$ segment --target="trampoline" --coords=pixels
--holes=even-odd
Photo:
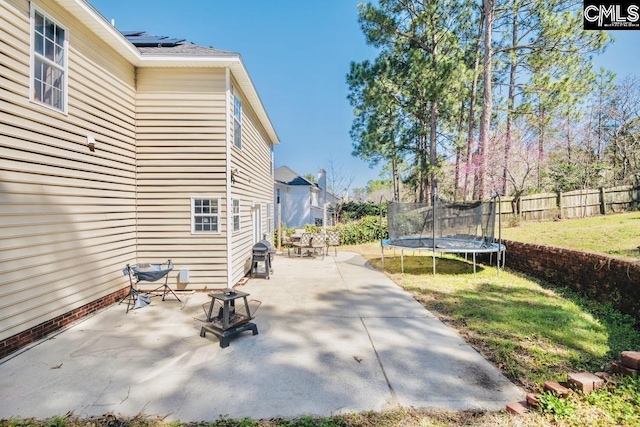
[[[496,219],[496,208],[501,204],[497,195],[488,201],[471,203],[454,203],[435,198],[433,204],[389,202],[387,215],[389,238],[381,241],[382,261],[384,266],[384,248],[400,249],[401,253],[401,269],[404,274],[404,250],[431,252],[433,260],[433,274],[436,275],[436,254],[449,253],[472,257],[474,276],[477,269],[476,254],[489,254],[491,263],[495,252],[496,256],[496,266],[499,273],[500,265],[504,266],[506,248],[501,242],[501,233],[500,216],[498,212],[498,240],[495,239]]]

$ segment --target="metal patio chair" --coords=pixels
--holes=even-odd
[[[149,304],[151,296],[162,296],[162,302],[168,294],[172,294],[178,301],[182,301],[168,285],[168,273],[173,270],[173,264],[171,259],[164,263],[142,263],[131,265],[128,264],[123,270],[123,274],[129,277],[130,285],[128,294],[118,304],[127,301],[127,307],[126,314],[131,309],[141,308]],[[141,291],[138,287],[138,283],[142,281],[151,282],[155,282],[163,278],[165,279],[163,284],[151,291]]]
[[[304,249],[307,249],[307,251],[310,251],[312,237],[312,233],[302,233],[302,234],[299,240],[291,243],[294,249],[294,253],[298,252],[297,253],[299,257],[303,256]]]
[[[337,248],[340,244],[340,233],[337,231],[330,231],[327,236],[327,242],[326,253],[328,256],[329,250],[332,246],[334,249],[334,255],[337,255]]]
[[[326,235],[319,233],[314,233],[312,236],[310,245],[313,251],[314,256],[318,256],[318,254],[322,256],[322,260],[324,258],[326,247]]]

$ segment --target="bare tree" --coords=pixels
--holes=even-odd
[[[330,153],[330,157],[326,161],[325,166],[320,168],[325,169],[328,189],[338,197],[342,197],[342,191],[349,191],[357,175],[353,171],[349,171],[340,161],[336,160],[332,153]]]
[[[608,142],[607,153],[614,172],[614,179],[617,183],[626,184],[637,183],[640,178],[640,79],[636,77],[627,77],[619,83],[610,102],[607,124],[605,126]]]
[[[505,189],[510,187],[512,198],[512,207],[514,214],[519,214],[519,202],[522,195],[535,188],[535,180],[531,179],[538,165],[538,142],[535,134],[524,120],[513,122],[509,131],[512,138],[510,142],[510,160],[505,169],[506,173],[506,182]],[[495,150],[496,161],[501,157],[500,150]],[[495,173],[502,174],[498,169]]]

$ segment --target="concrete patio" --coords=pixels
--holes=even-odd
[[[275,257],[272,279],[252,279],[238,290],[250,293],[249,299],[263,302],[255,319],[259,335],[246,332],[232,339],[228,348],[221,348],[215,335],[198,336],[210,299],[207,293],[181,294],[182,302],[153,298],[151,305],[125,314],[125,304],[112,306],[42,342],[0,361],[0,418],[21,417],[48,417],[72,412],[79,417],[111,413],[127,416],[142,414],[184,421],[213,421],[222,416],[259,419],[308,415],[327,416],[353,411],[381,411],[398,407],[500,410],[510,401],[524,399],[524,392],[512,384],[455,333],[382,274],[370,268],[360,256],[345,251],[319,259]]]

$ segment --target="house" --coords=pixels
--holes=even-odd
[[[314,183],[298,174],[287,166],[279,166],[274,172],[275,201],[276,211],[274,215],[277,224],[281,223],[288,228],[297,228],[309,224],[320,226],[333,224],[332,214],[339,198],[326,188],[326,173],[323,169],[318,172],[318,184]],[[325,204],[327,209],[325,213]]]
[[[249,271],[253,243],[273,234],[273,147],[280,142],[239,54],[201,47],[176,39],[153,37],[142,32],[120,33],[84,0],[5,0],[0,3],[0,201],[0,357],[92,311],[121,299],[128,291],[128,280],[121,272],[128,263],[173,261],[175,269],[168,278],[172,289],[219,289],[232,286]]]

